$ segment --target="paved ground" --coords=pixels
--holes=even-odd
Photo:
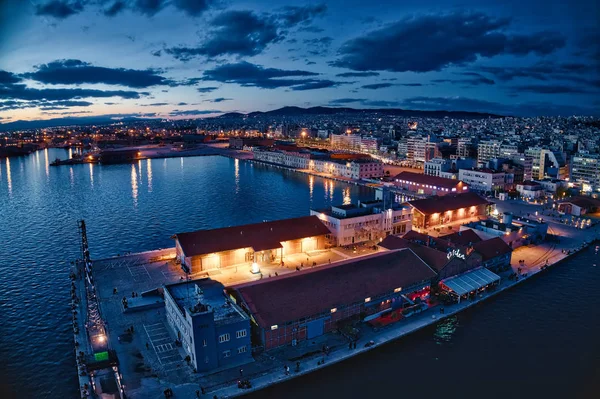
[[[208,392],[204,397],[227,397],[246,393],[237,387],[238,367],[205,375],[196,374],[184,360],[185,354],[183,349],[174,345],[175,338],[167,325],[163,308],[127,313],[123,313],[122,296],[131,297],[132,292],[142,293],[162,285],[179,281],[184,275],[179,266],[162,258],[172,256],[174,249],[165,250],[94,262],[94,273],[97,284],[102,313],[106,320],[111,347],[117,351],[128,397],[135,398],[160,398],[164,389],[168,387],[173,389],[176,397],[193,398],[201,385]],[[241,366],[244,370],[244,377],[250,379],[256,388],[281,381],[323,367],[321,360],[325,359],[325,365],[340,361],[361,351],[371,350],[363,345],[371,339],[377,346],[428,325],[472,305],[471,301],[464,301],[460,304],[448,308],[442,317],[436,309],[432,309],[377,330],[365,325],[361,326],[361,337],[356,349],[350,350],[341,335],[331,334],[299,345],[257,356],[255,362]],[[529,277],[540,270],[547,260],[551,264],[567,256],[565,252],[580,249],[585,241],[589,242],[598,235],[597,226],[584,230],[549,220],[551,234],[559,237],[559,241],[549,241],[537,246],[521,247],[514,251],[512,264],[515,273],[520,266]],[[365,251],[350,249],[337,249],[285,257],[285,268],[277,265],[262,267],[263,278],[268,278],[268,273],[296,273],[296,268],[308,258],[310,264],[317,261],[317,267],[343,259],[369,254],[369,249],[365,246]],[[250,264],[204,273],[227,285],[261,278],[250,272]],[[498,204],[499,210],[512,209],[515,213],[527,205],[517,204],[506,206]],[[323,343],[331,347],[332,351],[327,357],[318,351]],[[516,283],[508,278],[505,272],[500,290]],[[283,370],[284,365],[290,366],[291,375],[284,375]],[[295,361],[300,361],[300,370],[295,372]],[[126,332],[132,325],[134,329],[133,335]],[[525,261],[523,265],[518,264],[521,259]],[[483,299],[492,294],[484,294]]]
[[[111,347],[116,350],[120,361],[120,369],[127,388],[128,398],[161,397],[164,389],[170,387],[177,392],[186,392],[186,397],[193,397],[201,385],[209,392],[217,391],[231,385],[237,386],[240,370],[235,367],[225,370],[218,370],[208,375],[202,375],[194,372],[184,359],[186,355],[183,349],[175,345],[176,338],[167,325],[164,307],[145,310],[131,311],[133,307],[156,302],[157,297],[139,296],[132,298],[133,293],[140,295],[163,285],[181,281],[185,276],[179,265],[168,259],[174,257],[174,248],[95,261],[93,267],[102,314],[107,323],[108,335]],[[362,251],[343,251],[322,250],[291,255],[284,257],[285,268],[278,264],[261,266],[262,278],[289,273],[296,273],[296,267],[318,267],[349,258],[369,254]],[[290,362],[290,358],[301,357],[304,351],[314,351],[315,345],[320,347],[321,341],[316,344],[305,343],[287,353],[259,355],[254,363],[241,365],[244,370],[244,376],[252,379],[271,374]],[[251,274],[251,263],[195,274],[192,278],[210,277],[227,285],[261,279],[260,274]],[[124,296],[132,306],[126,314],[122,302]],[[323,342],[328,342],[331,347],[340,344],[328,337],[322,337]],[[133,326],[133,335],[127,331]]]

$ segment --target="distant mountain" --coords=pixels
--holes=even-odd
[[[36,129],[62,126],[85,125],[98,125],[122,122],[126,122],[146,120],[148,121],[157,119],[140,118],[136,117],[125,117],[121,119],[115,119],[115,115],[100,115],[96,116],[72,117],[55,118],[44,120],[25,121],[21,120],[0,124],[0,131],[19,130]]]
[[[264,112],[257,111],[246,114],[242,114],[237,112],[222,115],[218,118],[240,118],[245,117],[254,118],[266,116],[271,117],[280,116],[325,115],[352,114],[373,114],[392,115],[410,117],[424,117],[441,118],[448,117],[465,119],[484,118],[497,118],[503,116],[487,113],[463,111],[446,111],[442,110],[431,111],[409,110],[394,108],[370,109],[365,109],[342,107],[325,107],[321,106],[317,107],[304,108],[291,106],[281,108]]]
[[[372,109],[364,109],[341,107],[318,107],[304,108],[293,106],[288,106],[265,112],[257,111],[246,114],[238,112],[231,112],[215,117],[219,119],[257,118],[264,117],[288,117],[324,115],[361,114],[378,114],[391,116],[443,118],[447,117],[465,119],[490,118],[498,118],[503,116],[485,113],[462,111],[430,111],[408,110],[394,108]],[[160,120],[160,118],[142,118],[130,115],[123,115],[113,114],[107,115],[55,118],[46,120],[26,121],[21,120],[0,124],[0,131],[27,129],[36,129],[50,127],[79,125],[106,124],[121,122],[128,122],[145,120],[150,121]]]

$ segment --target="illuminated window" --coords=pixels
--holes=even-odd
[[[364,299],[366,300],[365,301],[366,303],[371,301],[371,298],[369,297]]]
[[[337,310],[337,308],[332,308],[331,311],[331,313],[335,313]]]
[[[401,291],[403,289],[400,287],[395,289],[394,290],[395,294],[396,293]]]
[[[278,325],[272,325],[271,328],[271,330],[275,330],[278,329]]]
[[[247,335],[247,331],[244,329],[245,330],[240,330],[236,332],[236,338],[238,338],[238,339],[246,336]]]
[[[227,333],[219,336],[219,342],[221,343],[226,342],[230,340],[230,335],[231,334]]]

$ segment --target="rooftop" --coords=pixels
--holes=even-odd
[[[408,172],[404,171],[395,176],[393,180],[400,181],[406,181],[426,185],[430,185],[438,187],[451,189],[456,187],[460,184],[464,184],[462,181],[454,179],[449,179],[435,176],[425,175],[420,173]]]
[[[301,217],[246,225],[182,233],[178,233],[174,237],[178,242],[187,257],[209,254],[224,251],[245,248],[252,248],[256,251],[280,248],[282,242],[303,238],[329,234],[328,228],[315,216]]]
[[[367,298],[392,292],[397,288],[406,287],[427,281],[436,276],[435,272],[413,252],[407,248],[397,251],[363,257],[357,260],[349,260],[284,276],[238,285],[230,288],[239,293],[249,307],[258,324],[265,328],[325,312],[340,306],[363,301]]]
[[[436,196],[424,199],[410,201],[407,203],[424,214],[442,213],[451,210],[455,210],[463,208],[467,208],[472,206],[487,205],[489,202],[475,193],[471,192],[459,194],[442,196]]]
[[[217,324],[226,324],[247,319],[247,316],[234,304],[229,301],[224,295],[224,287],[221,283],[207,278],[168,285],[164,286],[184,314],[186,309],[191,315],[212,311],[214,315],[214,319]]]
[[[376,200],[372,201],[360,201],[359,203],[353,204],[334,205],[328,208],[320,209],[315,209],[312,211],[324,214],[337,219],[344,219],[358,217],[367,215],[378,214],[382,212],[384,204],[383,201]],[[393,203],[388,209],[396,210],[400,210],[407,207],[397,203]]]

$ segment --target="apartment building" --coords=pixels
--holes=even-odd
[[[484,192],[504,189],[507,183],[506,180],[506,173],[489,169],[480,169],[459,169],[459,179],[470,186],[471,190]]]
[[[311,209],[311,214],[316,216],[329,228],[334,245],[339,246],[350,245],[368,241],[383,239],[390,234],[404,234],[412,229],[412,219],[411,208],[394,203],[386,207],[383,201],[374,200],[372,201],[360,201],[356,204],[337,205],[326,209]]]
[[[585,192],[600,191],[600,155],[596,154],[582,153],[581,152],[574,155],[571,159],[570,182],[577,182],[582,184],[582,191]]]

